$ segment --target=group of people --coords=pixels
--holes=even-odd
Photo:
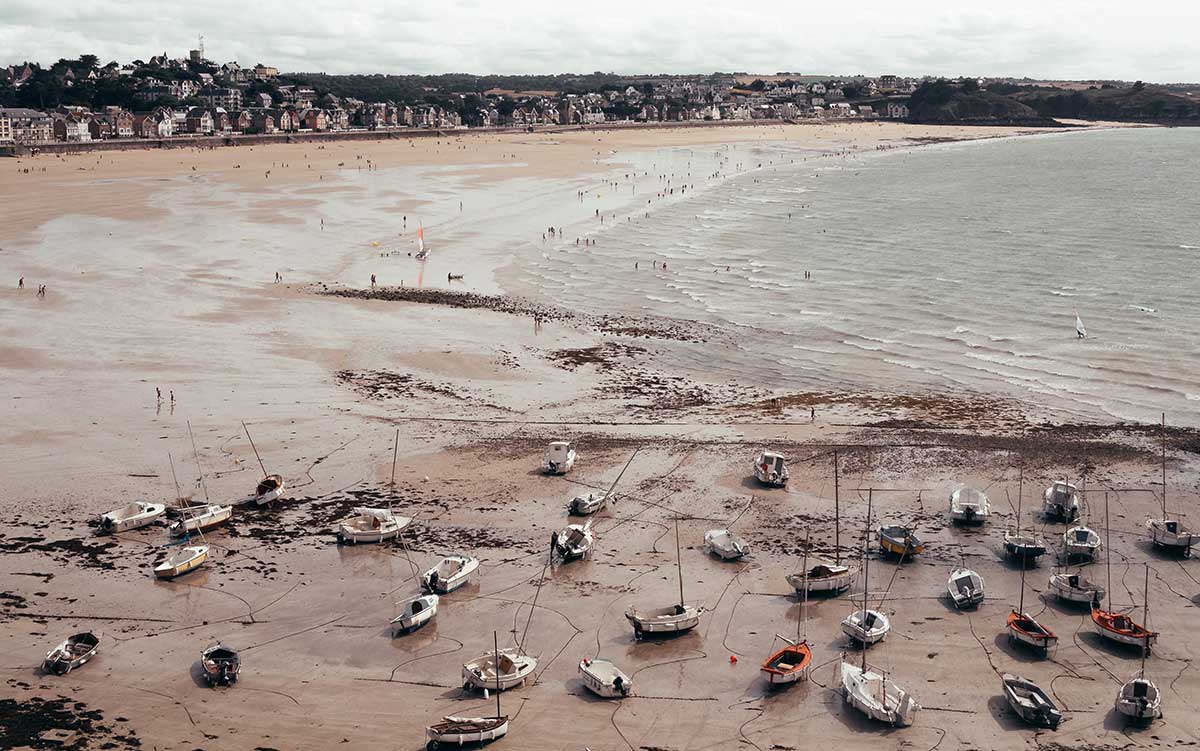
[[[46,285],[39,285],[36,294],[37,297],[41,298],[45,298],[46,294]],[[18,279],[18,289],[25,289],[24,277],[23,276]]]

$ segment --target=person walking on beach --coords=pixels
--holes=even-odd
[[[19,279],[18,285],[18,289],[23,289],[24,287],[24,278],[22,275]]]
[[[175,403],[175,399],[173,389],[169,391],[170,398],[170,402],[172,405]]]
[[[161,389],[158,387],[156,387],[156,400],[159,402],[163,401],[162,400]]]
[[[277,272],[279,271],[275,272],[275,283],[277,284],[281,282],[281,276],[279,272]]]
[[[375,288],[376,284],[376,276],[375,274],[371,274],[370,279],[370,283],[372,288]]]

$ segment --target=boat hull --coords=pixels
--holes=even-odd
[[[632,682],[630,678],[609,663],[600,665],[600,661],[591,661],[584,659],[579,664],[578,670],[581,683],[586,689],[603,698],[623,698],[629,695],[632,690]]]
[[[683,633],[693,629],[699,624],[700,611],[689,607],[684,613],[666,616],[645,615],[634,612],[626,612],[626,617],[634,628],[636,638],[641,638],[647,634],[658,634],[662,635]]]
[[[770,686],[775,686],[787,685],[807,679],[811,660],[811,650],[805,642],[798,645],[790,645],[773,654],[762,664],[761,671]]]
[[[169,529],[172,535],[178,537],[193,533],[207,531],[229,522],[232,516],[232,507],[219,507],[219,509],[196,516],[185,516],[171,525]]]
[[[913,724],[921,706],[908,694],[890,681],[869,669],[865,672],[858,666],[843,662],[840,664],[839,677],[844,700],[853,707],[872,719],[899,727],[908,726]],[[881,692],[885,698],[889,693],[891,701],[885,699],[881,700],[873,694],[873,687],[881,682],[885,690]]]
[[[791,574],[786,576],[786,580],[793,588],[799,596],[803,596],[807,589],[807,594],[812,595],[836,594],[845,591],[851,587],[855,579],[855,572],[851,571],[846,572],[826,577],[815,578],[810,576],[806,578],[803,574]]]
[[[493,655],[489,653],[463,665],[462,672],[463,687],[467,689],[473,688],[481,690],[502,691],[523,686],[537,667],[537,659],[526,655],[514,655],[510,652],[502,651],[502,655],[511,659],[513,669],[497,676],[492,669],[490,676],[484,667],[490,666]]]
[[[172,579],[181,576],[197,569],[204,565],[208,558],[209,553],[206,547],[203,552],[198,552],[191,557],[174,564],[168,565],[164,563],[154,568],[155,577],[162,579]]]
[[[446,747],[457,747],[468,744],[482,744],[505,736],[508,731],[508,718],[448,718],[447,722],[426,728],[427,748],[431,750]]]
[[[1057,730],[1062,718],[1061,712],[1044,690],[1026,679],[1004,674],[1001,679],[1005,696],[1014,712],[1026,723],[1039,727]]]
[[[45,673],[57,675],[65,675],[71,671],[84,665],[98,653],[100,642],[92,633],[88,633],[74,636],[64,641],[48,652],[42,664]],[[85,639],[90,639],[92,643],[80,640],[81,636]]]
[[[1007,622],[1009,638],[1011,642],[1024,644],[1035,649],[1041,650],[1045,655],[1058,644],[1058,637],[1048,629],[1041,627],[1031,616],[1019,614],[1014,611],[1009,614]]]
[[[868,646],[881,642],[885,639],[890,629],[890,620],[881,613],[870,611],[874,616],[873,626],[867,628],[862,625],[861,611],[856,611],[841,622],[841,631],[853,642]]]
[[[140,512],[127,516],[119,515],[120,510],[107,513],[101,516],[101,530],[111,533],[118,533],[140,528],[153,524],[165,514],[165,505],[159,504],[139,503]]]

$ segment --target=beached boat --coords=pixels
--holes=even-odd
[[[842,659],[839,666],[839,682],[845,701],[871,719],[897,726],[908,726],[914,722],[920,706],[911,695],[880,671],[867,665],[864,658],[862,666],[852,664]]]
[[[1057,729],[1062,719],[1062,713],[1047,693],[1037,685],[1028,679],[1005,673],[1002,677],[1002,687],[1009,704],[1021,719],[1034,726],[1052,729]]]
[[[1113,642],[1142,648],[1146,653],[1150,652],[1158,636],[1157,632],[1151,631],[1142,624],[1137,623],[1127,614],[1103,610],[1097,605],[1093,605],[1091,612],[1091,617],[1097,633]]]
[[[1161,693],[1156,684],[1142,675],[1123,684],[1115,700],[1114,707],[1120,714],[1135,721],[1146,722],[1162,717],[1161,702]]]
[[[1185,557],[1191,556],[1191,547],[1200,541],[1200,534],[1194,533],[1179,520],[1164,519],[1150,519],[1146,525],[1149,531],[1152,543],[1157,547]]]
[[[239,653],[234,649],[219,643],[205,649],[201,653],[201,663],[205,679],[210,686],[229,686],[237,681],[241,667]]]
[[[1058,641],[1057,635],[1047,627],[1041,624],[1032,616],[1022,611],[1012,610],[1007,619],[1008,632],[1010,640],[1028,645],[1041,650],[1045,653],[1056,646]]]
[[[427,751],[434,751],[445,748],[458,748],[465,745],[479,745],[505,736],[509,728],[509,718],[505,716],[471,718],[448,716],[441,722],[426,728]]]
[[[952,492],[950,496],[950,509],[949,514],[952,522],[960,524],[984,524],[990,515],[990,502],[987,495],[977,489],[969,487],[961,487]]]
[[[913,530],[900,525],[886,525],[879,528],[880,548],[882,552],[895,556],[909,558],[924,552],[925,548],[924,542],[919,538]]]
[[[480,562],[477,558],[467,555],[455,554],[446,557],[435,567],[425,572],[422,577],[422,587],[429,592],[440,594],[446,594],[459,588],[467,583],[472,575],[478,568]]]
[[[764,450],[758,454],[755,460],[755,477],[760,483],[773,487],[783,487],[787,484],[789,476],[785,458],[781,453]]]
[[[397,516],[389,509],[362,507],[356,507],[351,510],[352,517],[340,522],[337,533],[339,541],[347,543],[375,543],[396,538],[412,521],[410,517]]]
[[[786,575],[786,580],[794,589],[798,595],[809,594],[839,593],[849,588],[853,583],[857,573],[845,565],[839,565],[820,563],[810,568],[807,572],[800,572]]]
[[[1051,575],[1049,582],[1049,587],[1060,600],[1076,603],[1087,604],[1102,601],[1106,594],[1103,586],[1093,582],[1079,574],[1073,574],[1066,572],[1060,572]]]
[[[1007,555],[1014,560],[1027,565],[1036,563],[1046,552],[1045,544],[1039,539],[1031,535],[1023,535],[1018,531],[1006,530],[1004,534],[1004,548]]]
[[[476,688],[502,691],[523,685],[537,667],[537,659],[529,655],[520,654],[519,650],[509,648],[495,652],[488,652],[463,664],[462,671],[463,685],[464,689]]]
[[[742,558],[750,553],[749,543],[728,529],[708,530],[704,536],[704,549],[708,554],[717,556],[723,560],[734,560]]]
[[[804,641],[793,641],[777,634],[776,638],[785,642],[785,646],[771,654],[762,664],[761,670],[770,686],[785,685],[806,679],[812,659],[811,647]]]
[[[565,441],[554,441],[549,444],[543,460],[543,468],[547,474],[560,475],[565,474],[573,468],[576,458],[576,451],[572,443]]]
[[[256,487],[254,495],[252,496],[254,504],[258,506],[266,506],[271,504],[280,498],[285,484],[283,477],[277,474],[272,474],[262,478]]]
[[[564,562],[585,558],[594,546],[594,538],[591,528],[591,519],[585,525],[571,524],[553,534],[553,546],[554,552]]]
[[[636,639],[640,639],[646,634],[677,634],[689,631],[698,625],[700,615],[703,611],[702,607],[685,603],[681,563],[678,524],[677,518],[675,524],[675,533],[677,553],[677,569],[679,588],[679,603],[668,606],[649,610],[644,610],[633,607],[626,611],[625,616],[634,629]]]
[[[1080,509],[1080,495],[1076,486],[1063,479],[1055,482],[1043,492],[1042,513],[1048,519],[1069,522],[1073,521],[1078,517]]]
[[[1064,534],[1064,554],[1068,560],[1093,559],[1101,546],[1100,536],[1097,532],[1085,526],[1081,525],[1068,529]]]
[[[868,646],[883,641],[890,630],[890,620],[886,615],[878,611],[869,609],[854,611],[841,622],[841,629],[844,634],[853,641]]]
[[[610,499],[607,493],[599,492],[590,492],[588,493],[574,496],[568,504],[567,509],[569,514],[582,516],[596,513],[605,507]]]
[[[960,567],[953,570],[948,580],[947,589],[950,597],[958,609],[977,606],[985,600],[985,584],[983,578],[975,571]]]
[[[165,513],[166,505],[139,501],[106,513],[100,517],[100,528],[106,532],[118,533],[150,525],[159,519]]]
[[[632,689],[632,680],[609,660],[597,658],[592,659],[584,657],[579,663],[578,670],[581,682],[584,687],[603,698],[622,698],[628,696]]]
[[[72,635],[48,652],[42,663],[43,670],[47,673],[59,675],[64,675],[72,670],[81,666],[90,660],[98,651],[100,643],[100,637],[90,631]]]
[[[426,594],[413,597],[395,604],[401,609],[401,614],[391,620],[391,626],[399,633],[408,633],[426,624],[436,616],[438,608],[439,600],[437,594]]]
[[[174,536],[182,536],[187,534],[210,530],[229,521],[232,516],[232,507],[213,504],[180,508],[179,518],[169,526],[170,533]]]
[[[180,547],[171,553],[162,561],[153,567],[153,572],[157,578],[166,579],[171,579],[190,572],[200,567],[207,561],[209,553],[209,547],[205,544]]]

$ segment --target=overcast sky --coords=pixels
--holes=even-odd
[[[720,8],[700,0],[459,0],[415,2],[411,0],[101,0],[61,3],[44,0],[0,0],[0,65],[31,59],[45,63],[88,52],[123,62],[162,53],[182,57],[202,32],[208,57],[218,62],[266,63],[284,70],[341,73],[542,73],[608,71],[620,73],[743,71],[766,73],[788,70],[805,74],[1002,75],[1076,79],[1117,78],[1163,82],[1200,81],[1200,3],[1195,0],[1008,0],[1004,2],[908,0],[810,4],[780,0],[742,0]]]

